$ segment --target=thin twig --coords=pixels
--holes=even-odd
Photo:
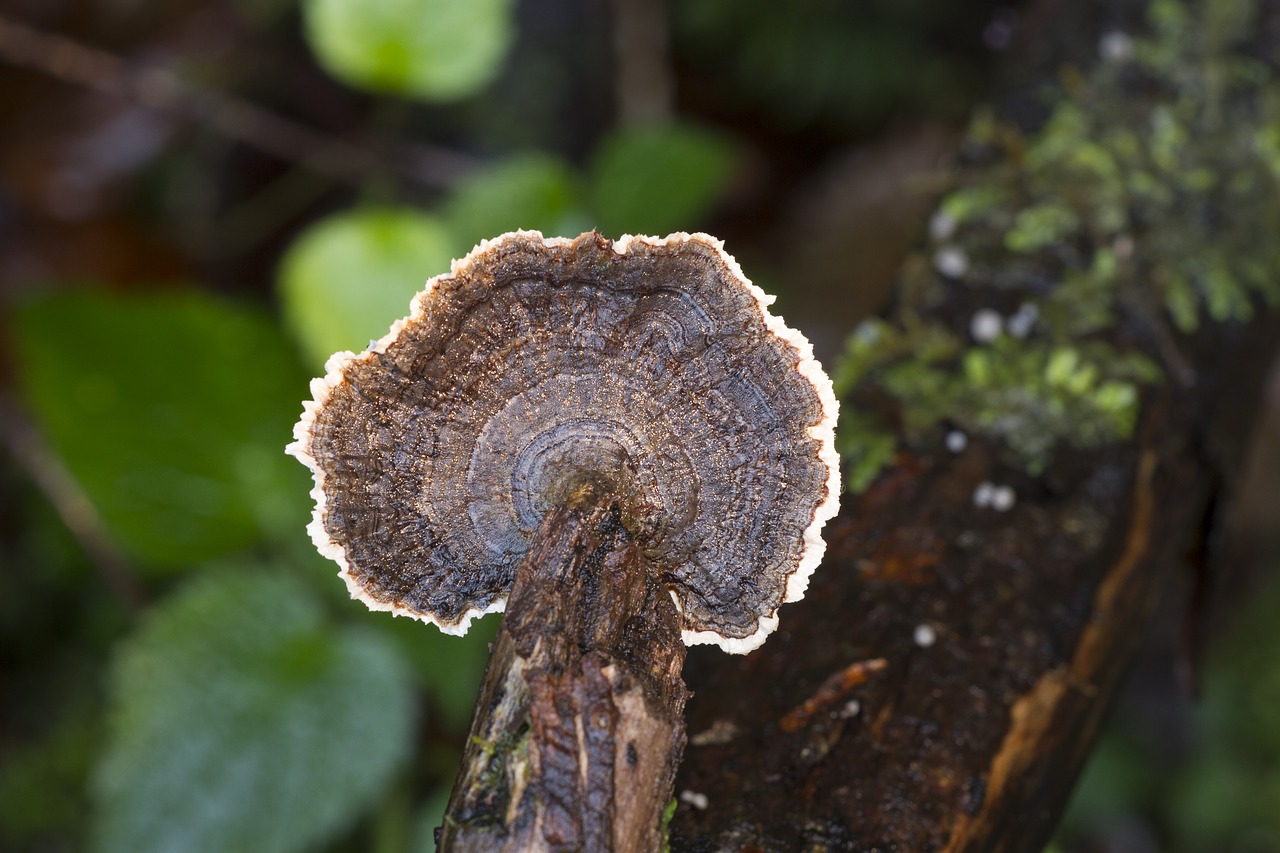
[[[375,144],[359,144],[336,138],[248,102],[191,84],[167,68],[153,66],[134,69],[121,57],[51,32],[41,30],[0,14],[0,60],[46,73],[61,80],[139,103],[154,110],[175,113],[209,126],[224,135],[342,182],[362,183],[369,174],[387,170],[428,189],[447,189],[480,164],[474,158],[442,147],[391,141]]]
[[[137,617],[145,609],[146,596],[130,562],[112,537],[103,519],[78,482],[55,451],[50,447],[30,420],[11,400],[0,395],[0,439],[18,465],[50,503],[79,544],[106,585],[130,615]]]

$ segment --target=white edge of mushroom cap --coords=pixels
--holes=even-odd
[[[310,389],[314,399],[303,403],[303,413],[293,430],[295,440],[284,449],[313,471],[314,486],[310,493],[316,504],[307,530],[319,553],[337,563],[352,598],[362,601],[371,610],[407,616],[433,624],[446,634],[464,636],[475,618],[505,609],[506,597],[496,599],[486,607],[469,609],[454,623],[445,623],[433,616],[374,598],[357,581],[345,551],[325,530],[326,501],[324,489],[326,475],[311,452],[312,427],[318,410],[326,403],[333,389],[343,382],[346,368],[354,362],[385,351],[398,337],[406,325],[423,314],[425,301],[443,279],[449,278],[511,237],[537,237],[548,249],[572,245],[573,238],[546,238],[538,231],[515,231],[480,242],[468,255],[451,263],[451,272],[430,278],[422,291],[412,298],[410,315],[395,322],[386,335],[358,354],[347,351],[336,352],[325,363],[325,376],[311,380]],[[724,250],[723,241],[703,233],[677,232],[662,238],[627,234],[612,243],[613,251],[621,256],[634,242],[659,248],[674,243],[698,242],[715,250],[719,259],[754,299],[767,330],[794,347],[799,355],[798,371],[815,388],[823,411],[820,421],[809,428],[809,435],[820,443],[819,458],[827,467],[826,495],[804,532],[801,557],[795,570],[788,576],[783,603],[798,601],[803,598],[813,572],[821,562],[827,545],[821,535],[824,525],[837,514],[841,484],[834,432],[839,408],[831,381],[813,354],[810,340],[767,310],[776,298],[749,281],[734,258]],[[740,638],[726,637],[714,631],[682,630],[685,645],[713,644],[730,653],[744,654],[758,648],[778,626],[777,611],[760,616],[754,634]],[[680,602],[673,592],[672,596],[679,610]]]

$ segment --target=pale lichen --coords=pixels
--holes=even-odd
[[[972,309],[954,325],[907,308],[890,320],[870,320],[853,333],[833,374],[838,395],[870,394],[873,406],[845,406],[840,435],[851,490],[863,489],[895,457],[901,440],[910,445],[956,426],[997,443],[1009,461],[1036,475],[1045,468],[1062,442],[1085,449],[1125,440],[1136,426],[1142,387],[1162,381],[1165,371],[1186,378],[1178,353],[1179,333],[1192,333],[1205,321],[1247,321],[1260,305],[1280,303],[1280,95],[1274,66],[1251,41],[1257,31],[1257,0],[1153,0],[1144,33],[1110,33],[1110,44],[1123,35],[1125,51],[1103,50],[1103,59],[1087,75],[1069,67],[1061,75],[1047,120],[1030,136],[985,110],[972,121],[966,150],[983,152],[956,172],[956,189],[943,199],[930,227],[936,278],[931,288]],[[964,268],[935,262],[943,250],[964,255]],[[1143,353],[1159,354],[1164,369]]]

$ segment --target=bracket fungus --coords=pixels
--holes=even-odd
[[[483,243],[414,297],[411,314],[362,353],[337,353],[317,380],[288,450],[314,471],[316,508],[310,531],[319,551],[337,561],[353,595],[371,606],[435,623],[445,632],[463,634],[474,616],[503,609],[515,572],[546,512],[584,489],[616,494],[624,519],[677,605],[685,643],[713,643],[730,652],[749,652],[775,629],[779,605],[801,598],[824,549],[820,529],[835,514],[840,484],[833,435],[837,408],[830,381],[813,357],[810,343],[766,309],[773,299],[748,281],[719,241],[704,234],[606,239],[597,234],[549,239],[536,232],[513,232]]]

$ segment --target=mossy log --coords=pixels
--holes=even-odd
[[[691,652],[685,676],[694,694],[688,713],[690,745],[677,780],[677,793],[695,792],[704,809],[681,805],[671,825],[672,850],[1039,851],[1050,836],[1161,594],[1185,570],[1222,482],[1234,477],[1276,336],[1275,318],[1246,327],[1208,329],[1199,342],[1195,388],[1168,387],[1148,400],[1138,437],[1125,447],[1071,459],[1069,476],[1051,482],[1022,482],[1018,504],[1005,513],[975,506],[971,496],[997,465],[989,448],[974,448],[961,457],[907,458],[846,508],[833,524],[830,553],[804,601],[787,610],[778,636],[742,661]],[[871,661],[883,661],[864,677],[850,678]]]
[[[670,840],[675,851],[1040,851],[1051,836],[1159,599],[1203,548],[1224,488],[1237,477],[1280,330],[1272,240],[1251,230],[1280,216],[1270,142],[1280,137],[1264,91],[1209,87],[1220,99],[1200,108],[1191,76],[1234,65],[1275,78],[1256,58],[1274,56],[1280,3],[1034,3],[1026,17],[1042,54],[1064,64],[1050,71],[1072,113],[1045,132],[1068,134],[1047,142],[1030,128],[1064,114],[1021,103],[1021,117],[966,142],[955,184],[1001,206],[975,227],[937,221],[943,239],[906,262],[894,314],[858,343],[859,378],[845,385],[840,440],[864,463],[870,453],[844,420],[872,415],[890,434],[828,531],[829,551],[803,602],[782,609],[779,634],[745,660],[691,652],[687,661],[689,747],[678,776]],[[1096,173],[1076,170],[1087,142],[1092,156],[1149,160],[1167,195],[1131,194],[1129,167],[1111,171],[1126,206],[1102,208],[1094,191],[1110,189]],[[1084,395],[1057,395],[1059,374],[1074,374],[1085,389],[1130,357],[1159,366],[1160,379],[1117,376],[1101,406],[1076,408],[1071,421],[1045,423],[1026,418],[1090,403]],[[1192,123],[1178,155],[1160,165],[1162,123],[1174,116]],[[1041,307],[1033,328],[1002,335],[985,320],[1018,316],[1027,302]],[[1043,384],[1019,394],[1008,374],[985,388],[973,386],[1010,363]],[[1240,262],[1255,258],[1268,273],[1248,285]],[[1048,198],[1061,233],[1039,233],[1044,217]],[[1035,424],[1058,430],[1052,443],[1036,443]],[[1182,183],[1192,161],[1203,165],[1195,187]],[[1023,405],[1018,418],[998,418],[1001,403]],[[1194,274],[1205,259],[1231,274]],[[1099,55],[1116,65],[1086,77]],[[1123,134],[1125,114],[1148,123]],[[1089,345],[1102,355],[1082,373]],[[1087,434],[1103,414],[1109,429]],[[940,394],[956,407],[937,413]],[[1240,133],[1256,142],[1231,148]],[[1102,36],[1122,24],[1130,35]],[[987,180],[1002,188],[983,197]]]

